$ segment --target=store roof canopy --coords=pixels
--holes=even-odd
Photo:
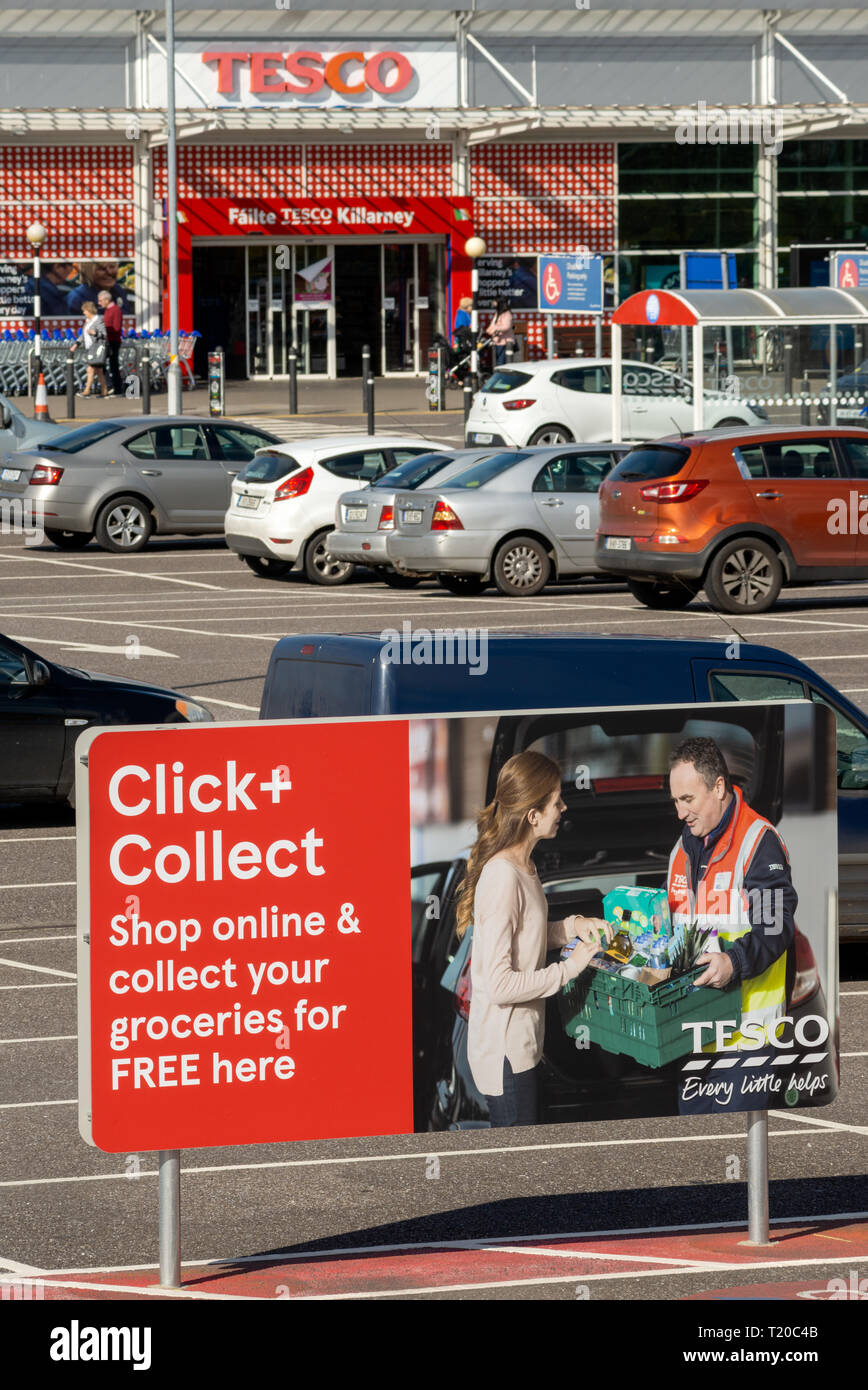
[[[713,290],[645,291],[632,295],[620,305],[613,315],[613,322],[624,325],[689,326],[710,324],[757,325],[792,323],[854,323],[868,320],[868,290],[822,287],[788,288],[769,290],[729,289]]]

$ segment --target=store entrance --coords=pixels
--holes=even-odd
[[[376,375],[380,374],[381,307],[381,248],[377,245],[358,245],[336,245],[335,258],[337,375],[355,377],[362,375],[362,346],[367,343],[371,350],[371,368]]]
[[[227,379],[244,379],[247,375],[247,351],[244,296],[245,288],[245,248],[229,245],[195,247],[193,254],[193,323],[201,335],[196,341],[194,369],[199,378],[207,376],[207,352],[218,347],[223,348],[225,355],[225,370]]]

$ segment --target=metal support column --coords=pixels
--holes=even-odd
[[[168,143],[167,152],[168,275],[169,279],[169,362],[167,374],[167,412],[169,416],[182,414],[182,380],[179,356],[178,211],[177,180],[177,149],[175,91],[174,0],[166,0],[167,82]]]
[[[768,1189],[769,1181],[768,1158],[768,1111],[752,1111],[747,1113],[748,1206],[749,1228],[747,1244],[760,1246],[769,1245],[769,1202]]]
[[[159,1247],[160,1285],[164,1288],[180,1288],[181,1282],[180,1190],[180,1150],[159,1151]]]

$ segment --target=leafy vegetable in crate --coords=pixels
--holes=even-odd
[[[712,927],[701,928],[695,919],[674,941],[669,952],[669,961],[672,977],[682,975],[693,969],[699,956],[704,953],[712,933]]]

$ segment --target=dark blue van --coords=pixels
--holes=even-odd
[[[839,870],[839,919],[841,940],[868,939],[868,717],[810,668],[777,649],[741,642],[734,637],[717,641],[638,636],[577,635],[563,632],[490,634],[482,645],[473,642],[472,631],[406,630],[398,642],[382,635],[335,635],[289,636],[278,641],[272,652],[260,709],[261,719],[314,718],[514,711],[598,706],[669,705],[709,701],[807,699],[832,707],[837,723]]]

